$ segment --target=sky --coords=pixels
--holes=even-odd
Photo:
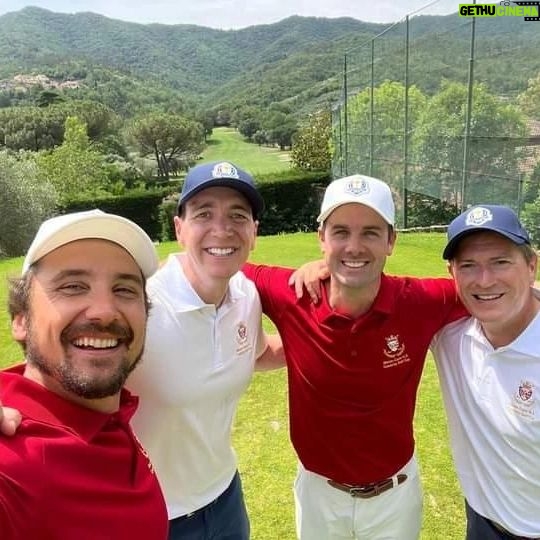
[[[192,24],[220,29],[238,29],[253,25],[270,24],[293,15],[333,18],[340,17],[350,17],[368,22],[389,23],[399,21],[408,14],[449,14],[457,11],[460,0],[34,0],[30,1],[18,0],[0,0],[0,15],[31,5],[62,13],[91,12],[102,14],[110,18],[140,23],[185,24]]]

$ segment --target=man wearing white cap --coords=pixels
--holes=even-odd
[[[456,284],[461,300],[473,317],[454,322],[439,332],[432,345],[446,408],[456,471],[466,500],[467,540],[540,539],[540,301],[532,289],[537,270],[537,256],[530,244],[529,235],[510,208],[498,205],[481,205],[468,210],[453,220],[448,229],[448,243],[443,253]]]
[[[166,540],[168,527],[165,503],[152,466],[129,426],[129,421],[137,407],[137,399],[121,387],[142,356],[148,310],[145,282],[157,270],[158,260],[152,241],[141,228],[127,219],[96,210],[55,217],[43,223],[30,246],[23,264],[21,278],[12,281],[9,294],[9,308],[12,321],[12,334],[24,350],[26,363],[0,372],[0,396],[5,404],[21,411],[22,421],[16,435],[0,438],[0,535],[3,540],[70,538],[93,540],[100,538]]]
[[[256,284],[265,312],[279,329],[286,355],[288,371],[291,439],[299,458],[299,469],[295,487],[297,533],[300,540],[335,540],[347,538],[381,540],[413,540],[418,538],[421,524],[422,493],[414,451],[413,418],[417,391],[426,354],[433,336],[446,324],[465,314],[457,298],[452,280],[387,276],[383,272],[386,259],[392,252],[396,237],[394,229],[394,205],[388,184],[374,178],[356,175],[336,180],[327,187],[319,216],[319,240],[330,275],[323,283],[321,303],[314,305],[308,296],[298,299],[289,284],[292,269],[247,265],[244,271]]]

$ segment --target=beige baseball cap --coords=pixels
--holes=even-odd
[[[33,264],[52,251],[64,245],[77,240],[86,239],[101,239],[113,242],[125,249],[133,258],[140,268],[143,275],[148,278],[156,271],[159,265],[159,260],[153,242],[144,230],[138,225],[126,218],[96,209],[92,210],[67,214],[51,218],[42,223],[35,236],[29,248],[23,263],[22,274],[23,276]]]

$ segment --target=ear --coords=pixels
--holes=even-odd
[[[447,270],[450,275],[455,279],[454,273],[454,269],[452,264],[451,261],[448,261],[447,264]]]
[[[325,239],[325,228],[324,226],[320,226],[317,231],[319,241],[320,249],[321,247],[321,252],[324,253],[325,251],[324,245]]]
[[[389,238],[387,254],[389,257],[392,253],[396,242],[397,237],[397,233],[395,229],[392,227],[390,232],[389,233]]]
[[[179,243],[181,243],[181,232],[183,221],[183,219],[179,216],[174,216],[173,221],[174,221],[175,233],[176,238]]]
[[[250,250],[252,250],[255,248],[256,244],[256,240],[258,232],[259,221],[255,219],[254,224],[253,231],[253,235],[251,243]]]
[[[532,286],[537,288],[540,281],[538,283],[536,280],[537,271],[538,263],[538,257],[535,252],[529,263],[530,278],[531,284]]]
[[[25,342],[27,338],[27,322],[26,315],[21,313],[22,314],[16,314],[13,318],[11,325],[12,329],[12,336],[16,342]]]

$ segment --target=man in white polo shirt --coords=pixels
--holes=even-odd
[[[449,260],[449,269],[455,281],[461,300],[474,318],[463,319],[447,326],[437,335],[432,345],[437,364],[448,420],[455,466],[466,501],[467,525],[467,540],[499,540],[540,538],[540,302],[532,288],[537,270],[537,256],[530,244],[529,236],[510,207],[483,204],[468,210],[459,216],[448,226],[448,242],[442,257]]]
[[[239,399],[249,384],[256,364],[258,368],[275,367],[274,362],[283,364],[279,336],[264,336],[261,324],[261,304],[254,285],[238,271],[254,246],[259,216],[263,209],[263,201],[250,175],[230,162],[202,164],[191,169],[185,179],[174,221],[177,239],[184,248],[184,253],[172,254],[149,282],[147,288],[153,307],[149,319],[144,361],[128,381],[128,387],[140,397],[140,408],[132,423],[155,468],[167,502],[170,522],[170,540],[248,540],[249,524],[237,469],[237,459],[230,440],[233,421]]]

